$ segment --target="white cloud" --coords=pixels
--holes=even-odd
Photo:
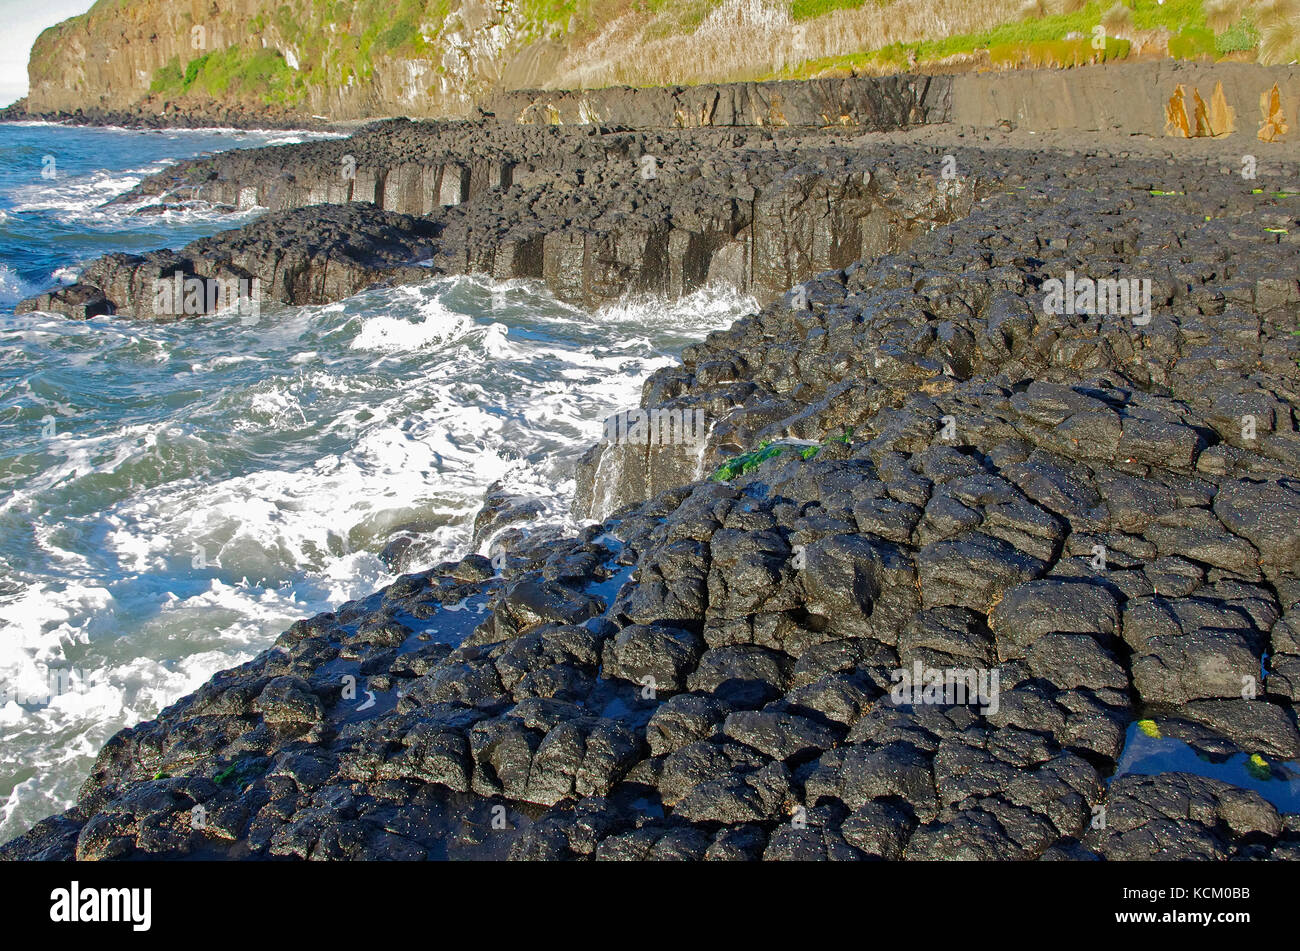
[[[94,5],[91,0],[0,0],[0,24],[4,25],[3,42],[0,46],[0,106],[7,105],[27,94],[27,64],[31,46],[42,30],[63,20],[84,12]]]

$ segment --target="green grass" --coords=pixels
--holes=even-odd
[[[1107,37],[1101,50],[1094,49],[1091,38],[1068,40],[1041,40],[1026,44],[1000,44],[989,47],[990,65],[1015,68],[1026,67],[1042,68],[1047,67],[1065,68],[1126,58],[1130,48],[1130,41]]]
[[[870,67],[905,69],[911,53],[918,62],[933,62],[987,50],[1008,65],[1070,65],[1080,62],[1122,59],[1129,53],[1129,43],[1108,37],[1105,51],[1091,50],[1092,29],[1100,24],[1102,14],[1113,5],[1113,0],[1093,0],[1078,11],[997,24],[983,31],[912,43],[896,43],[882,48],[845,56],[816,59],[767,78],[806,78],[828,70]],[[1240,47],[1254,28],[1241,22],[1217,38],[1206,26],[1201,0],[1167,0],[1162,5],[1154,0],[1134,0],[1130,5],[1134,29],[1143,30],[1164,28],[1175,34],[1175,40],[1185,33],[1189,38],[1181,43],[1192,57],[1216,53],[1216,42],[1221,42],[1226,52]],[[839,0],[795,0],[811,9],[821,7],[860,6]],[[1069,34],[1080,34],[1079,39],[1067,40]]]
[[[308,3],[282,4],[269,14],[260,14],[249,21],[248,34],[256,36],[272,25],[294,48],[300,64],[295,71],[277,51],[242,45],[205,53],[187,61],[174,59],[155,73],[149,91],[162,95],[223,98],[231,94],[259,99],[267,105],[300,105],[309,89],[369,80],[379,59],[437,57],[433,44],[452,8],[452,0],[314,0]],[[541,3],[555,13],[565,4]]]
[[[1217,54],[1222,55],[1235,52],[1243,52],[1253,50],[1258,47],[1260,37],[1254,23],[1247,17],[1243,17],[1240,21],[1228,30],[1218,35],[1215,39],[1215,50]]]
[[[1190,27],[1183,30],[1177,35],[1170,38],[1168,45],[1168,50],[1171,57],[1181,59],[1195,59],[1213,55],[1215,51],[1215,38],[1212,30],[1207,27]]]
[[[155,72],[150,88],[150,93],[165,93],[178,90],[183,86],[184,76],[177,57],[173,57],[171,61]]]
[[[857,9],[870,3],[874,3],[879,6],[886,6],[889,0],[791,0],[790,7],[790,15],[792,19],[797,21],[811,19],[842,9]]]
[[[600,0],[512,0],[522,16],[536,25],[535,32],[541,35],[559,36],[592,32],[605,23],[607,18],[600,13]]]
[[[646,31],[646,38],[650,40],[664,39],[673,36],[688,34],[696,30],[713,10],[717,8],[719,0],[646,0],[643,8],[656,16]]]
[[[221,50],[206,53],[188,62],[183,69],[175,58],[155,73],[150,89],[152,93],[170,96],[196,96],[201,94],[214,99],[221,99],[236,94],[244,98],[256,98],[267,104],[295,105],[302,99],[303,90],[296,74],[278,51],[258,48],[228,47]]]

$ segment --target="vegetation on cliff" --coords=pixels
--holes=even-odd
[[[1138,56],[1257,59],[1268,64],[1290,62],[1300,56],[1300,0],[974,0],[959,5],[940,0],[396,0],[231,0],[207,11],[156,0],[101,0],[89,12],[44,32],[32,55],[30,110],[202,108],[210,106],[272,107],[344,119],[386,114],[461,115],[494,88],[653,85],[892,72],[914,68],[1008,68],[1073,65]]]

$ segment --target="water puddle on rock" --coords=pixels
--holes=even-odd
[[[1152,775],[1170,772],[1182,772],[1219,780],[1238,787],[1255,791],[1282,812],[1300,812],[1300,761],[1280,761],[1259,754],[1237,753],[1215,753],[1195,747],[1184,740],[1165,734],[1163,720],[1138,720],[1129,725],[1123,750],[1115,774],[1108,779],[1108,783],[1123,775]]]

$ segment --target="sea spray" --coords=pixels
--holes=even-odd
[[[546,520],[569,528],[575,457],[599,439],[608,414],[634,403],[647,374],[670,363],[683,346],[753,309],[753,301],[710,290],[676,302],[626,302],[593,314],[565,305],[532,285],[457,278],[363,294],[338,304],[281,310],[248,327],[234,314],[169,323],[68,320],[36,314],[6,319],[0,338],[36,389],[12,393],[0,413],[27,406],[21,420],[0,414],[0,438],[7,451],[0,477],[0,559],[17,590],[0,596],[0,675],[29,676],[36,665],[74,661],[85,672],[84,689],[0,719],[0,773],[11,777],[0,835],[8,836],[69,802],[100,744],[116,729],[154,714],[219,670],[249,659],[295,620],[371,592],[394,578],[378,554],[394,531],[414,527],[424,541],[422,566],[466,552],[474,516],[490,483],[541,502]],[[105,405],[96,395],[116,385],[130,397]],[[55,438],[43,439],[39,420],[55,419]]]

